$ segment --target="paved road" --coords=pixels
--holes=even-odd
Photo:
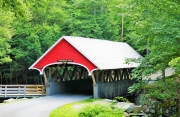
[[[55,109],[65,104],[82,100],[87,99],[93,97],[89,95],[71,94],[57,94],[59,95],[48,96],[32,99],[25,100],[16,102],[14,102],[6,104],[0,104],[0,117],[49,117],[50,112]]]

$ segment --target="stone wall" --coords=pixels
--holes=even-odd
[[[126,109],[127,117],[180,117],[177,114],[178,108],[178,104],[177,100],[173,99],[169,99],[168,101],[164,101],[164,102],[156,100],[152,100],[147,103],[143,105],[132,105],[130,106]]]
[[[142,108],[143,112],[147,114],[148,116],[149,117],[169,117],[177,113],[178,110],[177,105],[177,101],[174,99],[170,99],[170,100],[162,102],[160,101],[154,100],[156,101],[149,101],[151,102],[147,105],[143,105]]]

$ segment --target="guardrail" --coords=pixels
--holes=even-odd
[[[38,96],[42,96],[46,95],[46,89],[45,85],[0,85],[0,97],[5,97],[3,98],[12,97],[25,97],[23,98],[28,97]]]

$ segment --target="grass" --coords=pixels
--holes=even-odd
[[[80,112],[82,114],[84,113],[85,114],[89,112],[93,112],[91,110],[93,108],[90,108],[96,106],[94,105],[104,104],[105,106],[105,102],[101,99],[88,99],[78,102],[67,104],[54,110],[50,113],[50,117],[79,117]],[[123,115],[123,110],[121,112],[122,114],[120,115]],[[99,110],[98,107],[97,109]],[[100,110],[101,112],[101,107]],[[93,110],[94,113],[95,111]],[[118,117],[120,117],[119,115]]]
[[[98,100],[102,100],[100,99],[88,99],[78,102],[76,102],[68,104],[65,105],[54,110],[50,113],[50,117],[79,117],[78,115],[80,111],[80,110],[83,106],[84,104],[88,104]]]

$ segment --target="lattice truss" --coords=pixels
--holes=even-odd
[[[65,65],[60,65],[49,67],[46,69],[45,68],[46,72],[46,73],[48,77],[48,81],[55,81],[59,82],[64,81],[77,80],[90,78],[92,77],[88,76],[88,71],[83,67],[77,65],[73,65],[63,64]]]
[[[101,82],[109,82],[123,80],[130,79],[132,70],[131,68],[122,68],[124,69],[119,69],[105,70],[100,70],[94,71],[94,75],[96,82],[96,83]]]
[[[59,65],[47,67],[45,70],[45,72],[48,78],[48,81],[55,81],[59,82],[66,81],[76,80],[85,79],[91,78],[92,77],[88,75],[88,71],[84,67],[76,65],[62,64],[64,65]],[[132,68],[121,68],[123,69],[119,69],[103,70],[97,70],[93,72],[94,78],[95,76],[96,83],[101,82],[108,82],[117,81],[121,80],[130,79],[131,75]]]

